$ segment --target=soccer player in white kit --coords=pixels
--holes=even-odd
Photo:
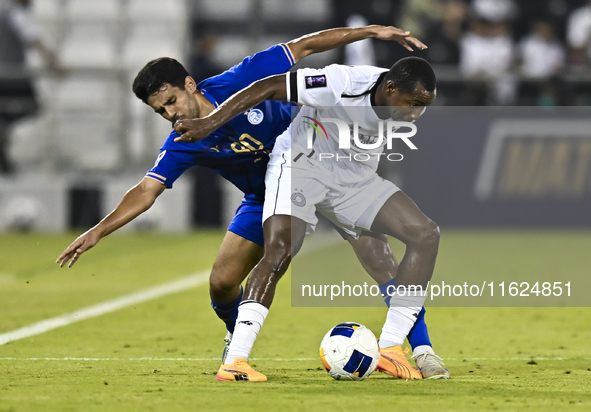
[[[378,137],[380,120],[410,122],[416,120],[436,97],[436,80],[431,66],[421,58],[405,58],[394,64],[390,70],[366,66],[350,66],[332,65],[322,69],[301,69],[296,72],[270,77],[254,83],[228,100],[207,118],[177,122],[175,129],[187,131],[179,140],[194,141],[209,129],[216,127],[263,100],[291,100],[304,105],[289,129],[278,138],[267,169],[265,203],[263,215],[265,243],[263,257],[251,273],[240,309],[233,339],[226,358],[217,375],[219,380],[238,380],[265,381],[267,377],[248,366],[247,360],[257,335],[268,313],[277,283],[300,248],[306,232],[312,231],[317,221],[316,209],[349,235],[355,238],[368,232],[391,235],[405,243],[406,250],[397,272],[396,285],[400,293],[391,295],[387,317],[380,338],[380,361],[377,369],[398,377],[421,379],[421,374],[408,363],[401,346],[423,305],[426,295],[425,291],[411,292],[413,286],[426,287],[433,273],[439,242],[439,227],[421,212],[414,202],[394,185],[376,174],[379,155],[384,150],[385,138],[380,145]],[[364,141],[364,145],[350,144],[350,148],[339,146],[338,127],[325,121],[326,136],[316,136],[310,149],[304,119],[325,119],[329,113],[349,125],[358,122],[358,141]],[[342,158],[352,154],[351,160],[320,159],[320,153],[338,155]],[[355,160],[354,154],[367,153],[371,160],[360,162]]]

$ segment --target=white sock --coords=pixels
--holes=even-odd
[[[379,341],[379,347],[384,348],[394,346],[402,345],[407,336],[414,324],[416,319],[415,314],[421,311],[421,307],[399,307],[393,306],[389,308]]]
[[[402,345],[408,334],[412,328],[423,305],[426,298],[426,292],[421,291],[417,292],[410,292],[406,293],[401,290],[400,293],[394,293],[390,300],[390,305],[385,323],[383,327],[379,342],[379,348],[385,348],[395,346]]]
[[[433,349],[431,346],[427,345],[420,345],[413,349],[413,355],[418,355],[422,353],[428,352],[432,354],[435,354]]]
[[[234,332],[224,364],[231,364],[238,358],[243,358],[248,359],[256,338],[269,311],[265,306],[255,301],[245,301],[238,307],[238,315]]]

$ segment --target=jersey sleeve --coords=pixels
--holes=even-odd
[[[340,100],[342,96],[352,92],[349,76],[342,66],[336,65],[332,65],[319,69],[304,68],[287,74],[286,78],[287,100],[314,107],[327,106],[333,106]]]
[[[163,184],[168,188],[172,188],[173,183],[177,180],[180,175],[189,168],[194,165],[194,158],[192,154],[180,151],[162,150],[157,159],[153,168],[146,173],[146,177],[153,179]]]
[[[217,98],[223,100],[253,83],[254,82],[273,75],[282,74],[288,71],[295,63],[292,52],[286,44],[278,44],[268,49],[247,57],[241,62],[219,75],[206,80],[198,87],[209,90],[213,88],[217,90]]]

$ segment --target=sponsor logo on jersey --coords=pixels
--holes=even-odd
[[[324,75],[318,75],[316,76],[305,76],[305,81],[306,89],[316,88],[323,87],[327,87],[326,76]]]
[[[248,120],[251,124],[256,125],[260,124],[263,120],[264,116],[263,112],[259,109],[253,109],[248,112],[247,117]]]

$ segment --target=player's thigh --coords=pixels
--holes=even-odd
[[[388,234],[406,243],[425,240],[430,241],[438,241],[438,226],[420,210],[413,200],[401,191],[395,193],[386,201],[377,214],[371,226],[371,230],[375,232]]]
[[[240,285],[253,268],[263,256],[263,247],[258,244],[228,230],[223,240],[214,263],[210,278],[210,285],[219,289],[231,289]]]

